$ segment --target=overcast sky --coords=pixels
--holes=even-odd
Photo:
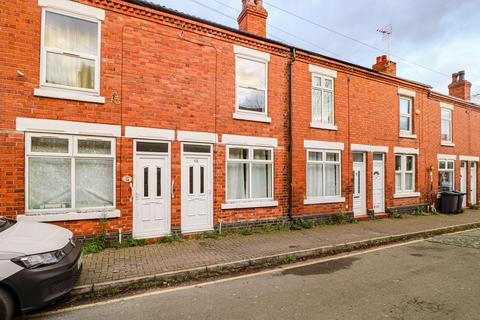
[[[383,50],[387,49],[386,43],[376,29],[392,24],[393,31],[391,54],[437,71],[433,72],[404,61],[396,57],[391,58],[397,62],[397,76],[432,85],[435,91],[448,93],[447,87],[451,80],[450,74],[461,70],[466,70],[466,78],[473,83],[472,94],[480,93],[480,0],[301,0],[264,0],[264,6],[269,12],[267,33],[268,37],[360,65],[370,67],[381,52],[370,48],[309,23],[281,11],[278,7]],[[200,5],[193,0],[150,0],[183,12],[233,27],[238,27],[235,19],[241,9],[241,0],[195,0],[205,6]],[[286,34],[278,28],[291,34]],[[473,100],[478,103],[480,99]]]

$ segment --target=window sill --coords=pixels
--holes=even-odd
[[[411,192],[407,193],[403,193],[395,194],[394,193],[393,198],[397,199],[402,198],[409,198],[420,197],[420,192]]]
[[[268,201],[258,201],[244,202],[230,203],[222,204],[221,207],[222,210],[236,209],[251,208],[272,207],[278,206],[278,201],[273,201],[266,200]]]
[[[336,125],[324,123],[318,122],[311,122],[310,125],[311,128],[316,128],[320,129],[331,130],[335,131],[339,129],[338,128]]]
[[[455,144],[453,142],[447,141],[441,141],[441,146],[454,147],[455,147]]]
[[[343,197],[324,197],[320,198],[315,198],[305,199],[304,202],[305,205],[318,204],[337,203],[345,202],[347,200]]]
[[[41,88],[34,88],[34,96],[53,98],[60,99],[73,100],[89,102],[104,104],[105,102],[105,97],[90,95],[78,92],[72,91],[60,90]]]
[[[27,213],[23,215],[17,215],[17,221],[30,221],[45,222],[66,221],[87,220],[107,218],[108,219],[113,218],[117,218],[121,216],[120,210],[114,209],[109,211],[102,211],[80,212],[56,213],[57,214],[51,213],[40,214],[36,213]]]
[[[400,138],[415,139],[417,139],[417,135],[415,134],[403,132],[400,132],[399,135]]]
[[[236,112],[232,114],[233,118],[233,119],[251,121],[262,122],[267,123],[271,123],[271,118],[264,115],[248,114],[242,113],[238,113]]]

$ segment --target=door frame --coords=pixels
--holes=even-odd
[[[352,174],[353,174],[355,163],[360,163],[354,161],[354,154],[362,154],[363,160],[362,165],[363,163],[363,177],[360,182],[363,180],[363,191],[364,195],[362,203],[362,209],[363,213],[356,214],[355,211],[355,201],[354,196],[355,192],[355,176],[352,177],[353,181],[352,205],[352,209],[354,216],[363,216],[367,214],[367,181],[366,177],[367,171],[366,160],[367,162],[366,152],[359,151],[356,151],[352,152]]]
[[[466,207],[467,203],[467,196],[469,192],[467,185],[468,169],[467,171],[468,165],[468,161],[461,160],[460,163],[460,191],[465,193],[465,195],[463,198],[462,203],[462,207]],[[464,165],[462,168],[462,164]],[[470,195],[471,197],[471,193],[470,191]]]
[[[470,179],[470,204],[477,204],[478,200],[477,202],[478,195],[477,192],[478,192],[477,188],[478,182],[478,166],[477,162],[473,161],[471,161],[469,166],[470,168],[470,175],[469,173]],[[475,199],[472,199],[473,191],[475,191]],[[472,171],[473,167],[475,171],[475,175],[472,175]],[[475,181],[474,185],[472,182],[472,177],[474,177]],[[474,164],[474,166],[471,165]]]
[[[132,237],[139,239],[154,238],[164,236],[171,234],[171,222],[172,210],[171,206],[172,190],[171,167],[171,141],[163,140],[133,139],[133,181],[131,185],[132,209]],[[139,234],[135,232],[136,225],[135,221],[137,202],[136,195],[137,181],[136,177],[137,161],[138,163],[137,157],[148,158],[152,159],[165,158],[166,156],[165,167],[165,177],[166,181],[165,185],[168,185],[168,194],[165,195],[165,206],[167,209],[166,217],[167,231],[152,235]],[[168,145],[168,153],[146,152],[137,152],[137,142],[142,142],[165,143]]]
[[[193,142],[185,141],[180,144],[181,157],[180,162],[180,192],[181,204],[180,225],[182,234],[191,233],[209,231],[214,229],[214,184],[214,163],[213,159],[214,153],[213,154],[214,145],[213,143]],[[183,178],[186,173],[185,167],[184,166],[185,162],[184,160],[186,156],[194,156],[199,158],[208,159],[210,160],[210,178],[208,182],[209,183],[210,191],[207,195],[209,199],[207,199],[209,204],[209,227],[207,228],[196,230],[189,230],[184,228],[184,218],[186,214],[185,210],[186,206],[184,194],[184,189]],[[210,153],[184,152],[184,144],[191,145],[206,145],[210,146]]]
[[[386,198],[385,193],[385,173],[386,154],[382,152],[373,152],[372,155],[372,206],[375,214],[376,213],[384,213],[386,208],[385,202]],[[375,162],[380,162],[379,160],[375,160],[374,157],[375,154],[381,154],[382,156],[382,160],[383,180],[383,211],[375,212],[374,205],[375,207],[375,201],[374,185],[373,180],[374,176]]]

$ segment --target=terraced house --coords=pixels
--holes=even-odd
[[[370,69],[297,48],[266,38],[267,13],[260,0],[244,0],[238,30],[223,26],[140,0],[12,0],[0,2],[0,155],[0,215],[21,220],[45,221],[68,227],[80,237],[100,233],[99,219],[107,219],[107,231],[113,236],[119,233],[140,238],[155,238],[174,233],[195,233],[213,229],[220,224],[224,227],[281,222],[289,218],[323,219],[338,211],[361,218],[369,213],[381,215],[390,210],[409,211],[421,205],[435,203],[439,190],[460,189],[468,193],[465,205],[478,202],[477,190],[480,128],[480,107],[470,102],[470,85],[463,72],[454,73],[448,96],[432,91],[430,86],[396,76],[396,63],[381,55]]]

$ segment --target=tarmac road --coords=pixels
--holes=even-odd
[[[40,319],[58,320],[83,319],[116,319],[293,319],[480,319],[480,230],[441,236],[425,241],[420,241],[351,254],[341,258],[333,258],[304,263],[293,267],[265,271],[257,274],[238,277],[187,287],[153,291],[135,296],[113,300],[72,310],[60,310],[58,314],[42,315]]]

